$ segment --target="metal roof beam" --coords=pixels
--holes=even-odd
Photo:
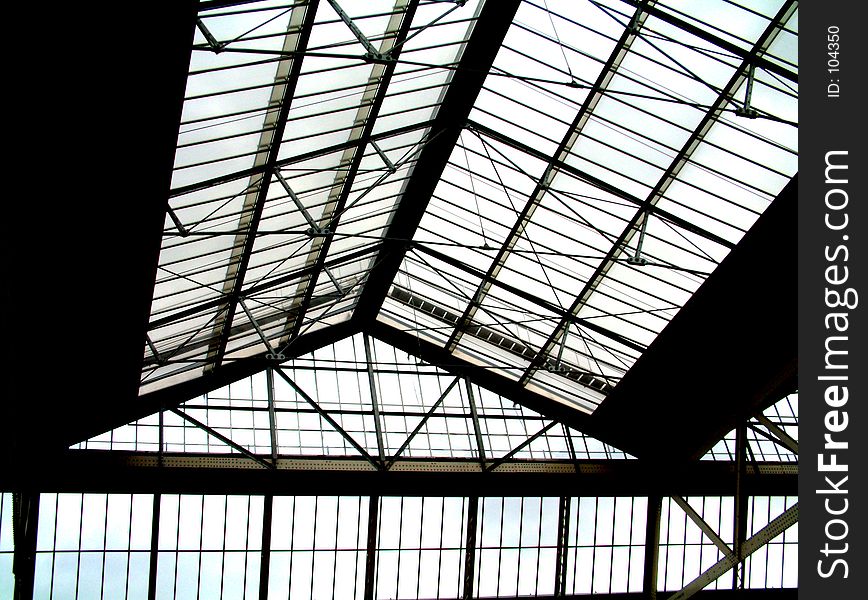
[[[214,324],[214,332],[219,334],[210,347],[207,355],[208,363],[205,368],[209,371],[220,368],[227,348],[235,312],[240,298],[240,290],[243,285],[256,237],[257,231],[270,185],[271,177],[280,149],[293,96],[301,73],[303,54],[298,54],[289,59],[288,71],[284,76],[279,62],[272,92],[270,105],[279,104],[280,108],[274,120],[273,128],[263,132],[258,147],[266,149],[262,160],[263,170],[262,175],[252,175],[247,189],[251,190],[248,194],[240,220],[236,242],[233,247],[241,249],[237,252],[237,260],[230,261],[227,271],[227,280],[223,291],[227,298],[225,308]],[[306,49],[315,21],[319,0],[311,0],[307,6],[293,8],[284,44],[284,50],[298,52]],[[300,25],[301,29],[296,34],[296,28]]]
[[[384,245],[375,262],[376,266],[363,290],[353,318],[361,323],[371,322],[382,305],[407,249],[406,240],[412,239],[471,110],[518,8],[521,0],[498,0],[483,5],[431,129],[435,135],[422,151],[402,192],[401,200],[386,233]]]
[[[593,274],[585,284],[569,310],[569,314],[578,314],[615,263],[618,257],[626,248],[637,229],[641,219],[647,220],[650,215],[645,207],[655,206],[664,195],[701,142],[745,80],[751,63],[747,57],[721,91],[717,98],[655,186]],[[789,0],[780,9],[776,16],[759,38],[751,50],[751,56],[756,56],[770,46],[780,31],[780,23],[786,21],[798,5],[797,0]],[[545,359],[561,337],[569,321],[564,318],[552,332],[541,348],[538,355],[521,377],[520,383],[526,384],[543,364]]]
[[[363,457],[279,457],[275,468],[259,465],[239,454],[202,454],[192,455],[164,454],[161,462],[157,453],[87,450],[71,450],[21,477],[33,487],[56,492],[273,494],[278,495],[297,495],[301,489],[305,494],[328,495],[469,496],[515,496],[518,489],[535,496],[644,496],[650,494],[694,496],[731,496],[734,464],[730,462],[700,461],[685,469],[676,469],[665,463],[648,464],[638,460],[517,461],[504,464],[494,471],[483,471],[477,458],[398,460],[389,471],[378,470]],[[756,467],[749,466],[745,483],[751,495],[795,495],[798,487],[797,465],[784,466],[764,463]],[[19,481],[10,473],[9,488],[14,490]]]
[[[798,75],[780,65],[717,36],[707,30],[686,21],[657,7],[647,6],[645,10],[655,17],[699,38],[727,51],[753,65],[780,76],[794,83],[798,83]],[[642,0],[620,0],[625,3],[635,7],[644,6]],[[782,25],[783,21],[777,21]],[[772,20],[773,26],[776,21]]]
[[[637,35],[646,15],[640,7],[635,13],[631,22],[635,27],[625,29],[591,88],[585,100],[554,154],[549,161],[512,228],[508,233],[484,277],[474,293],[446,344],[447,350],[452,351],[458,344],[466,327],[470,324],[499,273],[510,256],[513,248],[521,238],[533,215],[559,171],[557,165],[566,161],[573,146],[578,140],[583,128],[629,49]]]
[[[304,321],[304,317],[312,301],[318,278],[329,252],[334,233],[344,212],[364,155],[362,146],[355,146],[344,151],[340,165],[346,165],[346,171],[337,170],[327,206],[323,209],[323,219],[329,234],[323,237],[314,237],[306,264],[314,264],[315,268],[310,278],[299,283],[298,292],[302,294],[299,311],[295,318],[288,320],[285,331],[281,338],[281,344],[287,344],[299,334]],[[400,55],[400,49],[392,56],[389,50],[404,41],[408,37],[419,0],[411,0],[403,9],[402,13],[394,13],[380,49],[376,51],[379,56],[390,55],[389,60],[385,61],[376,60],[354,122],[358,124],[349,137],[370,138],[376,124],[378,115],[384,101]],[[396,11],[401,5],[403,0],[397,0]]]
[[[434,120],[429,120],[370,135],[366,137],[361,137],[338,144],[321,148],[299,155],[279,160],[274,166],[278,170],[287,166],[330,154],[344,151],[349,148],[360,147],[367,143],[379,141],[430,127]],[[264,173],[266,168],[263,164],[225,175],[172,189],[169,193],[169,198],[177,197],[240,179],[247,178]]]
[[[733,248],[735,244],[686,220],[658,207],[648,204],[646,200],[641,199],[615,187],[569,164],[559,161],[556,165],[558,169],[592,185],[603,191],[641,207],[644,211],[652,213],[681,228],[729,249]],[[486,126],[468,119],[468,127],[496,140],[542,161],[550,161],[551,157],[540,151],[508,137]]]

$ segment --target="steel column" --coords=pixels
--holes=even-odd
[[[657,583],[659,556],[659,545],[662,499],[661,495],[650,495],[648,499],[646,526],[643,589],[643,597],[649,600],[657,600]]]
[[[555,580],[554,597],[565,597],[568,557],[569,525],[570,521],[571,497],[562,495],[559,499],[559,509],[558,520]]]
[[[483,439],[476,407],[475,396],[472,388],[472,384],[469,380],[465,379],[466,389],[471,416],[477,445],[480,464],[484,471],[486,468],[486,457]]]
[[[156,590],[158,566],[159,550],[160,521],[161,507],[161,493],[154,493],[152,503],[152,516],[150,545],[149,564],[149,569],[148,600],[156,600]]]
[[[373,600],[375,595],[376,561],[377,538],[378,528],[379,510],[380,496],[370,496],[369,501],[368,522],[366,544],[366,561],[363,600]]]
[[[469,496],[468,501],[467,524],[464,561],[464,572],[462,592],[461,600],[472,600],[473,596],[476,547],[477,542],[476,535],[477,527],[479,496]]]
[[[38,492],[17,492],[12,494],[13,512],[12,516],[14,553],[12,567],[14,575],[14,600],[31,600],[34,592],[35,562],[37,542],[37,532],[39,516],[39,502],[40,498]]]
[[[744,589],[744,566],[743,547],[746,535],[747,521],[747,509],[748,495],[744,486],[747,452],[746,426],[742,423],[736,428],[736,468],[733,523],[733,563],[732,588]]]
[[[273,370],[269,367],[266,371],[267,398],[268,402],[269,426],[271,453],[272,464],[276,465],[278,456],[279,446],[277,435],[275,406],[274,401],[274,383]]]
[[[269,575],[270,571],[270,560],[271,538],[273,506],[273,495],[265,495],[264,499],[261,548],[260,574],[259,587],[259,600],[268,600]]]

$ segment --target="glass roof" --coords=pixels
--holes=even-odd
[[[383,297],[375,299],[379,322],[434,343],[453,355],[575,409],[591,414],[797,172],[797,3],[788,1],[640,2],[625,0],[526,0],[521,2],[477,94],[466,90],[467,118],[459,122],[443,107],[458,76],[466,70],[465,49],[487,33],[476,26],[484,1],[253,1],[230,7],[202,2],[194,40],[139,390],[144,394],[214,372],[231,362],[254,356],[290,358],[298,338],[352,319],[372,277],[392,281]],[[425,148],[457,127],[455,142],[440,165],[427,158]],[[399,269],[391,273],[380,251],[393,240],[404,244]],[[430,198],[406,193],[417,178],[440,174]],[[411,205],[425,208],[417,222],[399,224],[395,214]]]

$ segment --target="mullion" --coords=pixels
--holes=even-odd
[[[172,600],[177,599],[178,573],[178,563],[180,556],[180,541],[181,505],[182,495],[176,495],[177,501],[177,507],[175,525],[176,525],[175,538],[175,556],[174,564]],[[186,446],[186,442],[185,437],[182,437],[182,445]],[[182,435],[185,431],[186,427],[182,427]]]
[[[131,567],[130,563],[133,555],[132,543],[132,525],[134,516],[133,509],[135,496],[133,494],[129,494],[130,501],[129,508],[129,512],[127,516],[127,522],[129,523],[127,545],[126,547],[127,553],[126,569],[124,583],[124,599],[128,600],[129,596],[130,573]]]
[[[58,518],[59,498],[60,494],[55,492],[54,520],[52,527],[53,536],[52,539],[52,549],[51,553],[52,559],[52,567],[49,594],[49,598],[53,598],[54,581],[55,577],[57,557],[57,524]]]
[[[627,534],[628,538],[627,543],[627,572],[625,590],[628,594],[631,590],[630,588],[633,548],[633,531],[635,509],[637,497],[629,497],[630,506],[629,517],[629,522]],[[614,562],[614,549],[613,551],[613,564]],[[617,507],[617,497],[616,499],[616,509]]]
[[[85,505],[84,504],[84,493],[80,493],[79,516],[78,548],[76,554],[76,574],[75,595],[75,599],[78,600],[79,594],[81,575],[82,537]]]
[[[199,496],[200,502],[200,514],[199,533],[197,559],[198,560],[197,571],[196,600],[198,600],[201,592],[202,578],[202,560],[204,552],[203,549],[203,540],[205,520],[205,494]],[[210,436],[206,442],[210,448]],[[230,411],[230,432],[231,430],[231,417],[232,413]],[[206,420],[207,418],[207,410],[206,412]]]
[[[581,514],[581,506],[582,497],[571,498],[570,507],[575,506],[576,509],[576,513],[574,521],[574,543],[571,547],[569,544],[569,532],[567,536],[568,547],[573,553],[572,593],[575,593],[577,586],[578,564],[579,560],[579,522]],[[569,563],[569,557],[567,560],[567,566]]]
[[[525,509],[525,497],[523,496],[519,498],[519,531],[517,549],[517,562],[515,586],[515,592],[518,596],[521,568],[521,561],[523,545],[522,539],[525,523],[524,511]]]
[[[397,598],[400,594],[401,564],[403,543],[403,534],[404,528],[403,524],[404,518],[404,495],[399,498],[398,536],[397,560],[396,573],[396,581],[395,583],[396,596]]]
[[[597,533],[599,529],[599,497],[594,496],[593,527],[591,553],[591,564],[590,568],[591,576],[591,593],[593,594],[596,590],[596,569],[595,569],[597,554]]]
[[[225,579],[224,581],[225,560],[227,548],[226,547],[226,541],[229,516],[228,511],[228,495],[223,495],[223,529],[221,541],[220,579],[220,583],[219,587],[220,591],[220,599],[222,600],[223,596]]]
[[[107,492],[105,496],[103,525],[100,561],[100,600],[103,600],[105,589],[105,576],[106,574],[105,565],[107,554],[106,542],[107,538],[108,520],[109,495]]]

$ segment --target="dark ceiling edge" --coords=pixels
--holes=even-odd
[[[615,446],[638,457],[676,461],[696,460],[739,423],[797,389],[797,195],[798,175],[794,176],[737,245],[659,335],[595,412],[594,421]]]
[[[254,356],[235,360],[223,365],[220,369],[191,380],[145,394],[132,401],[113,407],[112,413],[90,423],[90,427],[72,432],[64,442],[66,447],[113,429],[133,422],[137,420],[177,406],[187,401],[258,373],[279,363],[265,358],[266,350]],[[309,353],[358,333],[357,327],[349,320],[300,337],[283,351],[288,360]]]
[[[9,195],[18,198],[6,223],[16,251],[9,256],[8,296],[4,295],[3,344],[11,358],[3,361],[6,384],[2,421],[9,431],[0,440],[3,463],[13,462],[61,448],[67,429],[82,426],[137,394],[149,310],[195,24],[196,0],[142,5],[115,3],[110,6],[58,4],[47,22],[41,13],[29,20],[44,23],[43,38],[69,41],[51,63],[50,77],[33,69],[33,61],[25,65],[31,73],[19,81],[26,115],[18,120],[27,127],[27,139],[38,141],[38,147],[16,146],[32,165],[15,178],[27,182],[27,191]]]

